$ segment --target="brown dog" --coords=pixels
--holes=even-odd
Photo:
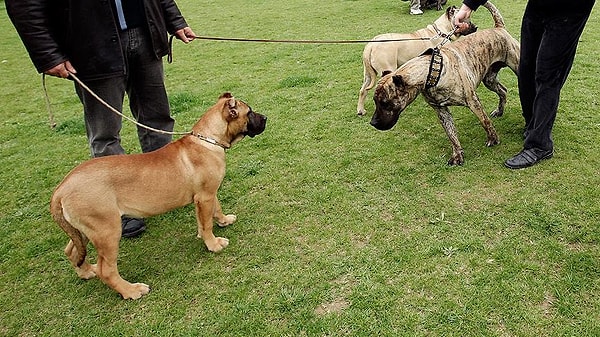
[[[117,267],[117,259],[121,230],[121,215],[141,218],[156,215],[191,203],[195,203],[198,226],[198,237],[203,239],[209,251],[218,252],[228,245],[228,239],[213,236],[213,219],[222,227],[232,224],[236,219],[235,215],[224,215],[217,197],[217,191],[225,174],[225,150],[246,136],[253,137],[265,131],[266,117],[255,112],[245,103],[225,92],[192,128],[192,133],[156,151],[142,154],[110,156],[92,159],[81,164],[71,171],[56,189],[51,199],[50,210],[53,218],[71,238],[64,251],[80,278],[89,279],[97,275],[104,283],[118,292],[124,299],[137,299],[149,292],[148,285],[141,283],[130,284],[120,276]],[[86,260],[86,246],[90,240],[97,250],[97,264],[89,264]]]
[[[409,61],[394,72],[383,77],[377,85],[374,96],[376,110],[370,124],[380,130],[388,130],[395,125],[402,111],[422,93],[426,101],[437,113],[439,119],[452,145],[452,155],[448,162],[449,165],[463,165],[465,156],[448,106],[468,106],[479,120],[487,135],[486,146],[498,145],[499,139],[491,120],[486,114],[476,92],[477,88],[481,82],[498,95],[499,100],[497,109],[491,113],[491,117],[500,117],[504,112],[507,90],[499,81],[497,75],[502,68],[508,67],[517,75],[520,55],[520,45],[506,30],[501,15],[493,4],[489,1],[484,5],[491,13],[495,22],[495,28],[477,32],[445,46],[439,50],[444,63],[437,82],[433,87],[427,87],[428,73],[431,66],[432,54],[420,56]]]

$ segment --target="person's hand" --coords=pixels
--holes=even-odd
[[[455,14],[454,19],[454,24],[457,28],[457,32],[461,33],[461,32],[465,31],[469,28],[469,24],[466,21],[470,18],[472,11],[467,5],[463,4],[457,13]]]
[[[197,37],[196,35],[190,27],[186,27],[184,28],[176,31],[175,34],[177,38],[185,43],[189,43]]]
[[[73,73],[73,74],[77,73],[75,69],[70,62],[71,61],[65,61],[48,70],[44,71],[45,74],[61,78],[65,78],[69,77],[69,73]]]

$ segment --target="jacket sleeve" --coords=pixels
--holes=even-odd
[[[56,32],[52,32],[52,21],[60,19],[51,17],[56,13],[51,0],[5,0],[7,12],[21,39],[28,52],[30,57],[36,68],[40,73],[50,69],[57,65],[66,61],[67,57],[61,50]]]
[[[176,31],[184,28],[188,26],[179,9],[174,0],[160,0],[164,15],[166,26],[168,33],[173,35]]]
[[[486,3],[488,1],[486,0],[465,0],[462,2],[470,8],[470,9],[475,10],[480,6]]]

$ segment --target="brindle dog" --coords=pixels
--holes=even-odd
[[[481,31],[464,37],[439,49],[444,63],[437,85],[426,89],[426,83],[432,55],[422,55],[408,62],[394,72],[383,77],[377,85],[374,96],[376,108],[371,124],[379,130],[391,129],[397,122],[401,112],[422,93],[427,103],[436,111],[440,121],[452,145],[452,155],[448,161],[448,165],[462,165],[464,161],[463,149],[459,141],[452,117],[448,106],[468,106],[478,118],[487,134],[486,146],[492,146],[499,143],[499,138],[476,93],[476,89],[482,81],[487,88],[497,93],[499,100],[497,109],[491,113],[492,118],[500,116],[504,113],[507,89],[499,81],[497,75],[501,68],[508,67],[517,75],[520,49],[519,43],[505,29],[504,21],[495,6],[488,1],[485,6],[491,12],[495,22],[495,28]]]

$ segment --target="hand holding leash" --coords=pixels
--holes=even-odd
[[[456,14],[454,18],[454,24],[457,28],[457,32],[461,33],[469,28],[468,19],[470,18],[472,11],[473,10],[466,5],[464,3]]]
[[[188,43],[197,38],[197,36],[190,27],[186,27],[184,28],[179,30],[175,32],[175,36],[180,40],[187,44]]]
[[[44,74],[61,78],[68,78],[71,73],[75,74],[77,72],[70,62],[68,60],[64,62],[57,65],[50,69],[45,71]]]

